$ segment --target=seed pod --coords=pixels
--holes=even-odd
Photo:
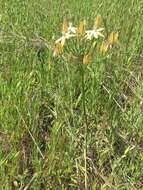
[[[91,63],[92,59],[92,57],[90,53],[86,54],[85,54],[83,58],[83,64],[88,65]]]
[[[85,27],[86,23],[85,20],[81,22],[80,23],[78,29],[78,33],[81,35],[85,34]]]
[[[62,31],[63,33],[67,33],[68,31],[68,26],[69,24],[67,20],[65,19],[63,23]]]
[[[110,45],[108,42],[102,42],[101,46],[100,47],[100,52],[104,54],[107,53],[108,49],[109,51]]]
[[[64,47],[60,44],[62,43],[57,43],[55,46],[53,54],[54,58],[55,57],[63,53]]]
[[[95,27],[98,28],[101,26],[102,22],[102,17],[99,15],[97,15],[95,21]]]
[[[116,43],[117,43],[118,39],[118,32],[111,32],[111,33],[108,38],[108,41],[110,45],[112,45]]]

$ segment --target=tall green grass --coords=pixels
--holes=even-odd
[[[143,175],[143,131],[142,127],[143,123],[143,101],[142,97],[143,91],[143,58],[141,54],[143,49],[143,0],[105,0],[73,1],[67,0],[63,1],[57,0],[28,0],[23,1],[15,0],[0,2],[0,13],[2,17],[0,24],[1,31],[0,40],[0,189],[6,190],[13,189],[22,189],[27,188],[35,190],[50,189],[54,190],[63,189],[85,189],[85,180],[84,176],[85,172],[83,152],[84,148],[84,126],[81,90],[80,76],[76,64],[52,58],[52,52],[51,47],[54,41],[59,35],[64,17],[77,24],[85,18],[91,26],[97,14],[101,14],[106,24],[106,30],[109,34],[112,30],[119,31],[119,45],[108,58],[102,60],[97,56],[90,67],[86,69],[85,84],[86,107],[88,124],[87,145],[87,181],[88,189],[94,190],[103,189],[131,190],[136,189],[143,189],[142,181]],[[48,47],[37,54],[37,50],[35,50],[35,41],[39,43],[41,36]]]

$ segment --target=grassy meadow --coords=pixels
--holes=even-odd
[[[0,0],[0,13],[1,17],[0,24],[0,190],[112,190],[143,190],[143,0],[43,0]],[[91,27],[97,15],[101,15],[103,19],[106,32],[108,34],[112,31],[118,31],[119,37],[117,46],[112,50],[108,56],[101,56],[97,50],[91,64],[84,68],[84,89],[83,91],[82,76],[77,61],[52,56],[53,52],[53,44],[60,36],[62,24],[64,19],[71,21],[76,26],[85,19],[89,26]]]

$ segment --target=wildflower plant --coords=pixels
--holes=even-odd
[[[80,71],[81,77],[81,83],[82,101],[83,111],[84,131],[84,161],[85,181],[85,190],[87,190],[88,189],[87,184],[87,147],[88,149],[87,142],[88,124],[88,120],[86,111],[85,82],[85,65],[90,65],[98,54],[99,53],[104,56],[107,56],[109,52],[114,46],[118,41],[118,33],[116,32],[112,32],[106,37],[105,31],[103,25],[102,19],[100,15],[98,15],[95,20],[94,26],[90,29],[89,29],[85,20],[80,22],[78,27],[74,27],[71,22],[70,24],[67,20],[64,20],[62,30],[62,36],[58,39],[55,41],[55,45],[53,53],[54,58],[55,57],[64,58],[64,60],[68,60],[69,58],[78,63]]]
[[[92,28],[88,29],[87,25],[85,20],[80,22],[78,27],[74,27],[71,23],[66,20],[64,20],[62,30],[62,36],[58,39],[55,41],[55,45],[53,53],[54,58],[55,57],[60,56],[66,58],[72,58],[85,65],[87,65],[91,64],[93,60],[95,55],[99,52],[105,56],[108,54],[108,53],[118,41],[118,32],[111,32],[107,38],[105,37],[104,30],[102,19],[100,15],[98,15],[95,20],[95,22]]]

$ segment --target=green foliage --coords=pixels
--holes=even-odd
[[[107,36],[113,31],[119,31],[119,43],[107,57],[100,57],[100,54],[93,59],[91,66],[85,68],[85,97],[86,113],[88,125],[87,136],[87,183],[88,189],[94,190],[103,189],[127,190],[134,189],[143,189],[142,181],[143,175],[143,131],[142,127],[143,119],[143,100],[142,96],[143,92],[143,57],[142,53],[143,49],[143,0],[102,0],[90,0],[86,1],[82,0],[66,0],[62,2],[58,0],[54,1],[50,0],[26,0],[22,1],[18,0],[4,1],[1,0],[0,7],[0,13],[2,16],[0,23],[0,189],[4,190],[29,188],[34,190],[45,189],[85,189],[84,144],[85,130],[85,122],[83,119],[83,114],[81,76],[76,61],[68,59],[62,59],[52,57],[53,47],[52,46],[61,30],[62,23],[65,18],[78,25],[80,21],[86,20],[91,27],[97,14],[102,15],[104,22]]]

